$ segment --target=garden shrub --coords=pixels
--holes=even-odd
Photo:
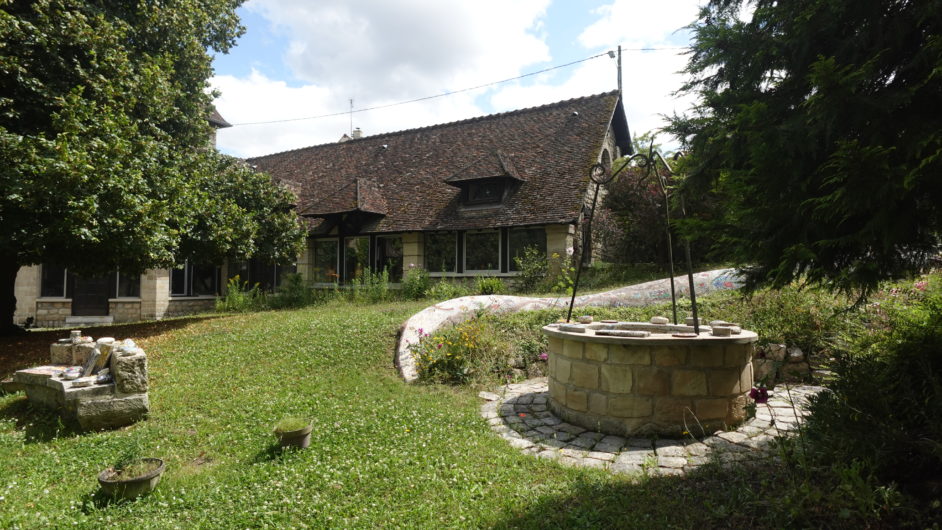
[[[428,272],[422,268],[410,268],[406,273],[402,283],[401,292],[404,298],[412,300],[417,300],[425,297],[427,292],[431,286],[431,279]]]
[[[526,247],[523,252],[523,256],[514,256],[514,262],[519,272],[514,286],[516,291],[526,293],[534,292],[545,282],[548,268],[548,263],[544,252],[535,247]]]
[[[469,290],[463,285],[457,282],[448,281],[444,276],[438,282],[434,282],[426,292],[426,296],[435,300],[446,300],[466,296],[470,294]]]
[[[476,290],[479,295],[490,295],[501,294],[506,291],[506,287],[501,279],[496,277],[478,277],[475,282]]]
[[[807,431],[808,439],[820,461],[861,462],[882,481],[896,481],[906,484],[916,484],[942,476],[942,334],[942,287],[937,276],[930,282],[923,281],[913,284],[926,291],[916,296],[909,293],[904,303],[896,303],[891,296],[868,306],[869,323],[849,328],[836,352],[838,361],[833,368],[838,377],[829,385],[830,391],[823,393],[813,401]]]
[[[272,296],[268,297],[268,305],[272,308],[277,309],[302,307],[313,304],[318,301],[318,297],[314,290],[307,286],[300,274],[287,274],[282,279],[281,283]]]
[[[548,269],[550,272],[546,277],[543,288],[548,292],[571,294],[572,292],[576,269],[572,265],[569,256],[563,257],[557,253],[553,253],[550,258],[548,264]]]
[[[262,292],[258,284],[250,288],[247,282],[241,282],[240,276],[236,275],[227,282],[227,287],[225,296],[217,299],[215,305],[217,311],[226,312],[244,312],[263,309],[267,306],[265,293]]]
[[[420,380],[431,382],[453,384],[488,384],[492,380],[506,375],[510,369],[506,355],[507,345],[488,332],[488,328],[477,318],[449,328],[441,329],[434,336],[420,332],[420,342],[411,346]]]
[[[356,276],[352,282],[349,291],[350,300],[357,303],[376,303],[388,300],[390,296],[389,289],[389,275],[388,270],[384,268],[381,272],[374,272],[368,269],[364,270]]]

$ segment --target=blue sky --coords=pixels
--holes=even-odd
[[[677,31],[696,17],[697,0],[664,0],[655,3],[632,0],[317,0],[251,0],[239,11],[247,31],[229,54],[215,57],[212,84],[221,94],[216,107],[235,127],[219,131],[218,144],[221,151],[245,158],[334,141],[350,129],[350,115],[298,121],[302,118],[348,111],[351,97],[356,109],[386,105],[476,86],[591,57],[623,45],[624,86],[629,124],[634,134],[654,129],[663,124],[658,115],[686,109],[691,101],[670,96],[684,79],[675,73],[686,64],[682,51],[669,48],[687,46],[687,31]],[[353,125],[368,135],[394,131],[549,103],[616,89],[616,62],[605,56],[553,71],[486,88],[353,115]],[[643,47],[663,48],[652,52],[636,51]],[[248,123],[293,120],[254,125]]]

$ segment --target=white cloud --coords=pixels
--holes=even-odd
[[[295,87],[255,72],[245,79],[222,75],[212,78],[212,85],[223,93],[216,106],[231,124],[331,114],[349,109],[349,97],[355,100],[355,108],[372,107],[452,91],[526,73],[551,59],[543,22],[550,0],[396,0],[252,0],[246,7],[261,14],[291,42],[283,58],[303,85]],[[507,111],[611,90],[617,87],[615,61],[602,57],[562,70],[516,83],[353,115],[353,124],[369,135],[452,121],[487,113],[473,102],[484,93],[494,112]],[[684,33],[673,33],[696,18],[698,0],[666,0],[643,3],[633,0],[615,0],[594,10],[597,20],[583,30],[577,41],[587,56],[622,45],[628,48],[677,46],[686,44]],[[625,104],[631,131],[637,134],[664,126],[659,114],[686,111],[692,99],[675,99],[671,94],[681,86],[686,58],[677,51],[642,52],[626,50],[623,56]],[[239,156],[255,156],[336,140],[350,128],[350,117],[346,116],[225,129],[218,133],[219,148]]]
[[[327,114],[349,109],[349,99],[354,98],[355,108],[373,107],[456,90],[522,74],[526,66],[551,60],[544,38],[542,22],[549,0],[483,0],[462,2],[434,0],[317,0],[256,0],[245,6],[263,15],[278,31],[288,35],[290,44],[283,57],[296,78],[306,83],[298,88],[256,73],[244,79],[221,75],[211,79],[212,86],[223,93],[216,106],[231,124]],[[222,129],[218,134],[220,150],[241,156],[251,156],[332,141],[349,130],[349,116],[334,118]],[[355,114],[353,123],[370,135],[481,115],[483,111],[473,105],[473,98],[484,91],[480,90],[414,104]]]

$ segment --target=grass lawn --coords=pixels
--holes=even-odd
[[[822,503],[830,484],[806,473],[800,476],[769,462],[757,468],[722,469],[714,465],[691,477],[631,479],[593,470],[571,469],[523,455],[492,433],[479,415],[475,389],[403,384],[391,364],[397,327],[424,303],[361,306],[337,302],[312,308],[187,320],[138,339],[149,355],[151,415],[148,420],[115,432],[75,433],[61,426],[53,414],[31,410],[22,394],[0,396],[0,528],[71,527],[318,527],[664,527],[837,524],[834,500]],[[133,502],[107,503],[97,492],[96,474],[128,453],[164,458],[168,469],[155,493]],[[286,415],[309,417],[314,425],[310,450],[278,454],[272,427]],[[848,514],[867,517],[867,507],[851,506]],[[88,329],[96,337],[113,333],[107,328]]]

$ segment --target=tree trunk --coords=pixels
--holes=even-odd
[[[13,324],[13,320],[16,306],[15,289],[14,291],[17,273],[20,267],[16,260],[11,256],[0,256],[0,335],[8,335],[25,332],[22,328]]]

